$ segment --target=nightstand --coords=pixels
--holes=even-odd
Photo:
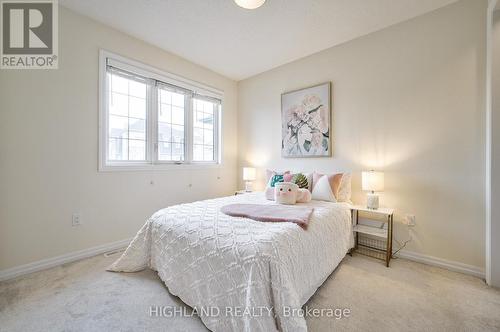
[[[355,232],[355,246],[354,250],[358,250],[358,246],[385,253],[385,258],[386,266],[389,267],[389,263],[392,256],[392,245],[393,221],[394,209],[386,208],[370,209],[364,206],[351,206],[351,214],[353,226],[353,232]],[[366,234],[386,241],[386,245],[385,250],[358,243],[358,234]],[[383,220],[376,219],[377,222],[381,223],[382,227],[378,227],[359,224],[359,213],[370,215],[375,215],[383,217]],[[387,223],[387,229],[384,228],[385,223]],[[370,219],[368,216],[366,219]]]
[[[240,190],[236,191],[235,190],[235,195],[240,195],[252,193],[252,191]]]

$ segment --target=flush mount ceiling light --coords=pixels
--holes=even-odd
[[[248,9],[255,9],[261,6],[265,3],[266,0],[234,0],[237,5],[243,8]]]

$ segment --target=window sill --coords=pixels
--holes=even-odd
[[[113,164],[99,165],[98,172],[116,172],[139,171],[161,171],[184,170],[191,170],[214,169],[221,168],[223,163],[202,163],[180,164],[174,164],[166,163],[164,164]]]

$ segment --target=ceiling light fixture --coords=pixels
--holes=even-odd
[[[234,0],[237,5],[243,8],[248,9],[255,9],[261,6],[265,3],[266,0]]]

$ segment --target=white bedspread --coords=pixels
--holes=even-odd
[[[172,206],[156,212],[143,226],[124,253],[108,270],[114,271],[135,272],[149,267],[156,270],[172,294],[176,295],[199,312],[201,308],[210,308],[219,315],[201,315],[202,322],[212,331],[307,331],[305,319],[292,309],[300,309],[336,267],[353,245],[350,211],[347,204],[313,201],[303,205],[314,206],[314,211],[307,231],[292,223],[272,223],[228,216],[219,211],[223,205],[234,203],[276,204],[265,199],[263,193],[252,193]],[[267,308],[274,308],[270,316]]]

